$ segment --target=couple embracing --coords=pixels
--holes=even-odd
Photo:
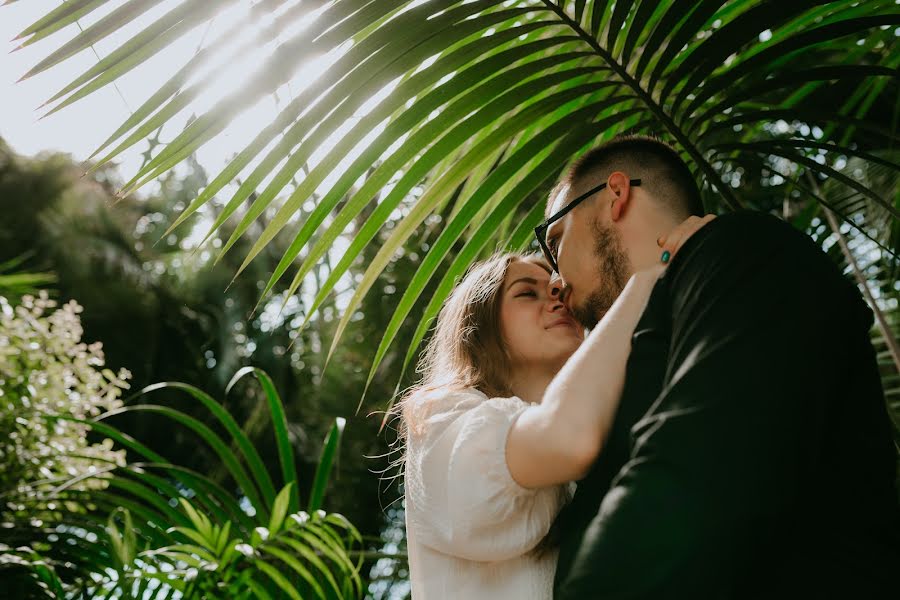
[[[893,598],[900,565],[900,513],[896,488],[897,456],[869,332],[873,316],[856,289],[809,238],[775,217],[749,212],[703,217],[699,191],[687,166],[672,148],[651,138],[626,136],[591,150],[572,165],[548,198],[547,221],[535,230],[544,256],[498,255],[472,267],[445,303],[419,366],[423,377],[398,403],[406,449],[404,491],[413,600],[499,600],[691,598]]]

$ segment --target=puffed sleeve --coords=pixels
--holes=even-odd
[[[546,534],[567,496],[568,486],[554,486],[537,489],[524,488],[512,478],[505,460],[506,439],[513,423],[529,405],[517,397],[490,399],[480,394],[462,394],[448,400],[452,408],[429,417],[419,432],[408,436],[405,486],[408,522],[422,543],[440,552],[469,560],[491,561],[504,560],[524,554],[535,547]]]

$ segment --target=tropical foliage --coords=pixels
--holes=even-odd
[[[66,187],[67,202],[56,204],[52,160],[11,195],[0,144],[0,260],[0,275],[55,272],[63,294],[84,299],[86,325],[105,341],[110,364],[129,366],[137,388],[161,380],[198,382],[222,396],[231,373],[248,362],[263,366],[286,396],[287,430],[299,456],[308,458],[337,415],[351,416],[362,393],[384,401],[398,387],[448,290],[471,262],[496,248],[526,248],[547,192],[560,171],[584,149],[620,133],[651,133],[671,142],[691,165],[711,213],[743,207],[775,213],[810,235],[859,283],[878,316],[875,341],[889,405],[900,420],[898,273],[900,190],[897,185],[898,5],[890,0],[632,0],[227,0],[223,1],[67,0],[34,24],[23,23],[19,43],[44,53],[26,79],[51,70],[64,74],[70,58],[116,39],[124,41],[47,101],[48,115],[138,72],[186,38],[198,49],[175,65],[123,124],[113,127],[86,167],[101,187],[126,199],[113,208],[92,201],[84,183]],[[52,535],[29,523],[62,518],[37,502],[20,511],[3,561],[23,567],[52,591],[102,565],[113,565],[100,587],[133,582],[132,594],[154,586],[148,569],[178,569],[191,576],[191,593],[224,583],[231,594],[257,584],[272,594],[285,588],[254,561],[273,565],[297,587],[305,581],[299,570],[265,550],[294,540],[293,525],[266,539],[252,531],[272,524],[259,513],[223,535],[227,522],[201,503],[219,501],[182,478],[204,472],[237,502],[244,489],[217,451],[203,443],[190,455],[195,429],[152,426],[141,409],[115,415],[124,438],[164,444],[181,471],[155,471],[145,456],[141,475],[162,477],[180,493],[164,496],[189,503],[159,508],[142,495],[124,513],[98,501],[91,525],[52,533],[75,541],[72,549],[40,537]],[[268,97],[276,98],[277,114],[209,181],[193,158],[199,147],[222,142],[229,123]],[[329,497],[361,530],[372,531],[383,523],[364,493],[360,464],[346,461]],[[269,400],[259,389],[241,383],[228,408],[251,439],[264,425]],[[386,555],[366,549],[390,577],[402,576],[402,530],[390,524],[381,536]],[[119,182],[108,165],[148,141],[143,167]],[[182,532],[148,528],[146,511],[179,515]],[[361,457],[376,431],[362,422],[345,439]],[[196,405],[182,412],[215,431],[223,426],[214,413]],[[281,493],[312,495],[312,473],[293,484],[284,476]],[[127,196],[154,180],[164,192],[140,203]],[[254,441],[265,465],[280,460],[279,446]],[[132,463],[103,477],[153,487],[128,470]],[[203,102],[228,81],[239,82],[206,109]],[[220,439],[239,459],[243,454],[227,434]],[[99,555],[74,532],[99,540]],[[186,181],[172,175],[186,165],[193,173]],[[152,391],[175,403],[172,387]],[[260,505],[274,513],[274,499],[264,496]],[[37,256],[20,259],[33,240]],[[250,565],[257,580],[239,579]],[[238,13],[224,29],[213,25]],[[206,244],[195,252],[188,237]],[[112,483],[102,494],[122,494]],[[68,518],[82,518],[78,503]]]
[[[898,223],[886,210],[876,208],[870,210],[871,223],[865,224],[853,205],[861,203],[861,198],[844,195],[840,185],[829,179],[817,191],[842,209],[847,214],[855,214],[857,228],[841,222],[832,211],[823,211],[822,218],[814,218],[810,225],[808,232],[860,287],[875,315],[875,325],[872,331],[872,339],[882,374],[882,383],[890,415],[894,422],[895,441],[900,449],[900,336],[900,286],[896,285],[898,264],[896,260],[888,260],[875,240],[893,230],[895,236]],[[894,171],[881,165],[868,164],[858,159],[850,159],[844,171],[863,182],[874,191],[886,198],[898,195],[897,178]]]
[[[496,246],[519,247],[529,242],[529,231],[541,214],[541,195],[562,167],[586,147],[622,132],[652,132],[672,142],[692,165],[711,211],[750,207],[810,217],[830,203],[813,189],[826,178],[838,182],[845,196],[863,200],[851,215],[830,204],[838,219],[868,235],[874,212],[900,216],[894,199],[884,197],[838,167],[851,157],[895,171],[897,55],[891,52],[900,18],[895,2],[710,0],[692,1],[479,0],[290,2],[269,0],[249,4],[185,0],[164,14],[149,16],[153,3],[134,1],[113,8],[109,1],[67,1],[20,34],[23,46],[43,41],[80,18],[97,17],[93,24],[41,60],[25,77],[48,70],[142,16],[149,24],[48,100],[51,113],[84,98],[142,64],[171,43],[230,8],[247,10],[245,19],[198,50],[97,149],[97,169],[181,114],[193,112],[192,102],[217,79],[233,77],[241,56],[262,45],[269,53],[238,89],[195,118],[121,187],[124,195],[161,175],[222,132],[232,118],[267,95],[283,90],[303,67],[325,59],[329,67],[302,88],[279,113],[184,210],[174,225],[181,224],[240,174],[243,179],[210,229],[210,235],[246,202],[250,205],[220,252],[227,252],[268,209],[275,212],[242,260],[241,271],[284,229],[294,237],[264,289],[266,294],[290,271],[294,290],[357,215],[374,207],[312,304],[317,309],[406,195],[414,192],[419,199],[381,245],[350,300],[332,342],[332,352],[371,285],[418,228],[449,202],[454,208],[404,294],[376,352],[369,379],[432,277],[441,277],[406,354],[407,365],[454,280],[481,252]],[[872,238],[895,259],[896,237],[890,227]],[[321,194],[312,213],[296,222],[296,214],[318,189]],[[758,194],[760,185],[777,187],[779,193]],[[274,202],[287,189],[287,200]]]
[[[139,194],[114,203],[111,191],[119,176],[110,168],[84,178],[69,158],[51,153],[27,159],[9,152],[0,141],[0,258],[20,255],[24,247],[31,250],[21,269],[58,272],[58,280],[48,292],[53,299],[79,298],[83,340],[102,340],[106,363],[115,370],[125,366],[132,372],[131,385],[137,390],[159,381],[183,381],[206,391],[214,398],[222,398],[234,371],[249,364],[268,372],[282,398],[297,469],[300,496],[306,498],[310,493],[323,443],[337,416],[346,417],[339,460],[333,465],[327,509],[345,515],[358,529],[365,543],[360,575],[373,600],[397,597],[406,570],[402,506],[397,502],[398,491],[372,471],[384,469],[389,440],[378,434],[381,416],[354,415],[370,359],[370,341],[390,318],[391,305],[373,294],[359,312],[365,315],[340,347],[331,366],[324,371],[320,345],[332,335],[337,309],[329,303],[301,333],[281,325],[299,318],[314,295],[317,277],[323,280],[329,271],[326,259],[279,315],[280,300],[251,314],[266,274],[277,262],[277,256],[269,253],[229,286],[236,266],[227,259],[214,263],[205,251],[195,251],[193,228],[185,226],[157,243],[172,207],[186,202],[205,184],[204,174],[196,162],[165,177],[153,194]],[[128,412],[115,418],[118,429],[153,449],[165,449],[165,457],[174,463],[220,480],[228,475],[215,452],[185,428],[168,426],[155,415]],[[228,393],[228,409],[252,441],[266,465],[276,465],[279,459],[263,390],[245,377]],[[156,401],[185,411],[214,429],[218,426],[214,417],[184,395],[165,389],[154,392]],[[383,275],[384,295],[403,288],[418,264],[412,251]],[[393,381],[401,356],[392,355],[385,364],[387,381]],[[388,398],[394,385],[376,384],[370,391],[371,397]],[[0,544],[15,544],[0,528]],[[272,250],[287,246],[291,240],[278,240]],[[434,235],[423,231],[422,244]]]
[[[111,442],[89,444],[87,440],[88,427],[76,421],[46,422],[45,414],[62,414],[82,421],[121,407],[121,391],[128,388],[129,373],[124,368],[117,373],[105,368],[101,343],[83,344],[80,318],[81,307],[73,301],[59,308],[43,290],[38,297],[24,296],[20,304],[14,307],[0,295],[0,490],[25,489],[34,482],[63,478],[81,477],[92,473],[98,463],[124,464],[125,450],[112,451]]]
[[[20,266],[29,256],[21,255],[0,263],[0,295],[9,298],[19,298],[24,295],[36,295],[41,287],[56,282],[56,277],[53,273],[45,273],[23,272],[19,271]]]
[[[131,404],[91,416],[46,410],[37,417],[46,423],[39,431],[58,431],[71,423],[105,437],[101,447],[108,448],[114,442],[133,456],[126,464],[119,453],[112,458],[62,447],[54,449],[58,459],[80,459],[86,468],[28,482],[3,493],[4,544],[0,567],[14,572],[4,574],[5,587],[25,597],[40,589],[52,597],[200,598],[213,597],[246,598],[287,596],[293,598],[353,598],[361,596],[360,563],[349,558],[363,543],[357,531],[341,514],[324,512],[322,503],[345,421],[338,418],[328,435],[305,509],[300,511],[297,474],[282,403],[269,377],[259,369],[245,368],[236,374],[231,384],[248,375],[255,376],[264,391],[280,457],[280,478],[285,485],[277,495],[272,477],[257,450],[229,412],[219,402],[193,386],[177,383],[158,384],[140,392],[141,397],[167,388],[184,392],[213,416],[223,435],[185,412],[161,404]],[[159,415],[175,426],[184,427],[215,452],[228,471],[223,481],[171,462],[163,455],[122,432],[109,422],[126,413]]]

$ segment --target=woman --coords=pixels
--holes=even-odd
[[[435,331],[419,363],[423,378],[398,404],[403,420],[401,435],[406,440],[405,479],[407,534],[413,598],[417,600],[452,598],[504,600],[551,599],[557,551],[535,552],[572,490],[574,483],[585,475],[600,451],[616,411],[623,384],[631,336],[663,266],[635,274],[601,323],[587,337],[550,286],[550,271],[543,259],[510,254],[496,256],[473,267],[456,287],[439,314]],[[690,218],[660,244],[672,254],[705,220]]]

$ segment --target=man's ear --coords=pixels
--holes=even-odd
[[[620,220],[624,215],[628,208],[630,200],[630,181],[627,175],[619,171],[615,171],[608,177],[607,184],[607,188],[611,202],[611,218],[613,222]]]

